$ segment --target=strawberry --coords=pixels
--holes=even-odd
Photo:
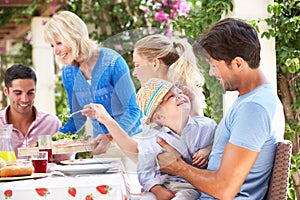
[[[75,197],[76,195],[76,188],[72,187],[70,187],[68,188],[68,192],[71,196]]]
[[[97,186],[96,188],[98,192],[102,194],[106,194],[110,192],[111,189],[112,191],[112,188],[110,186],[106,185],[99,185],[101,186]]]
[[[35,189],[39,196],[44,197],[50,194],[50,193],[47,188],[35,188]]]
[[[8,199],[12,197],[12,190],[9,189],[5,191],[4,192],[5,199]]]
[[[86,195],[85,200],[93,200],[93,197],[91,193],[90,195]]]

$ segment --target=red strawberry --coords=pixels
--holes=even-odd
[[[5,199],[7,199],[11,197],[12,197],[12,190],[9,189],[5,191],[4,192]]]
[[[76,195],[76,188],[72,187],[70,187],[68,188],[68,192],[71,196],[75,197]]]
[[[85,200],[93,200],[93,197],[91,193],[90,195],[86,195]]]
[[[112,191],[112,188],[110,186],[106,185],[101,185],[96,187],[97,191],[101,193],[102,194],[106,194],[110,192],[111,189]]]
[[[35,188],[35,189],[39,196],[44,197],[50,194],[50,193],[47,188]]]

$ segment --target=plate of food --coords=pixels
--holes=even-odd
[[[19,160],[18,161],[6,162],[2,159],[0,157],[0,181],[9,181],[18,180],[29,179],[45,177],[47,176],[47,173],[33,173],[34,169],[32,165],[33,164],[25,163],[24,163]]]
[[[112,168],[112,166],[107,164],[92,164],[90,165],[58,165],[53,168],[54,171],[59,171],[63,173],[68,175],[87,174],[100,174],[105,173]]]

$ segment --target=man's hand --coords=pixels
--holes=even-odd
[[[110,138],[112,138],[105,134],[100,134],[95,138],[93,139],[91,143],[96,143],[97,145],[96,147],[92,153],[96,155],[99,154],[106,153],[110,145]]]
[[[165,173],[174,175],[178,175],[177,173],[185,163],[181,158],[181,155],[164,140],[163,139],[158,137],[157,139],[157,143],[167,151],[164,152],[159,154],[157,158],[158,158],[158,162],[160,167],[160,170]]]

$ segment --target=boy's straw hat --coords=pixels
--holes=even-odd
[[[140,108],[146,117],[145,123],[148,124],[150,123],[150,120],[154,112],[158,105],[162,102],[163,98],[171,88],[172,88],[173,84],[167,81],[160,79],[156,78],[152,78],[147,81],[144,86],[141,87],[137,94],[137,103]]]

